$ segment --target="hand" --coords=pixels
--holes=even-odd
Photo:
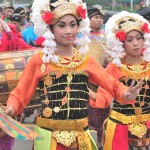
[[[96,95],[95,94],[97,93],[93,92],[90,88],[89,91],[89,97],[94,101],[96,101]]]
[[[129,88],[125,94],[124,96],[126,100],[132,100],[136,99],[137,95],[138,97],[139,92],[141,89],[144,82],[142,81],[145,79],[142,78],[134,87],[135,81],[136,80],[133,80]]]
[[[12,116],[14,116],[14,108],[12,106],[8,106],[5,111],[5,114]]]

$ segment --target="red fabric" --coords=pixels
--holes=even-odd
[[[0,48],[0,52],[6,51],[21,50],[27,49],[25,50],[33,49],[34,47],[27,45],[24,40],[23,40],[21,35],[16,29],[15,25],[13,24],[8,23],[8,25],[10,29],[12,34],[11,33],[11,38],[9,34],[4,31],[2,34],[2,36]]]
[[[58,143],[56,149],[57,150],[68,150],[70,149],[66,147],[61,144]]]
[[[114,135],[112,146],[112,150],[128,150],[128,126],[126,125],[117,124]]]

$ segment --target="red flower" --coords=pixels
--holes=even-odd
[[[150,28],[149,30],[148,25],[149,24],[145,23],[141,26],[141,30],[142,29],[144,33],[150,33]]]
[[[36,39],[36,44],[41,47],[43,47],[43,45],[42,45],[45,40],[45,38],[41,36]]]
[[[118,38],[120,41],[124,42],[125,41],[126,33],[123,31],[119,31],[121,32],[117,32],[115,35],[117,39]]]
[[[49,25],[53,24],[53,22],[54,14],[51,12],[47,12],[43,13],[41,17],[42,17],[42,18],[45,22],[45,23]]]
[[[77,11],[79,16],[84,19],[86,18],[86,9],[82,9],[84,8],[82,6],[78,6]]]

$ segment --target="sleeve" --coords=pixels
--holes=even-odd
[[[104,89],[102,93],[103,93],[102,95],[100,91],[97,93],[100,93],[96,95],[97,100],[99,101],[103,101],[103,105],[102,107],[102,102],[99,106],[103,108],[104,107],[105,107],[109,104],[112,99],[111,97],[110,99],[110,95],[115,98],[118,102],[122,104],[126,104],[126,101],[124,97],[124,93],[127,91],[128,87],[124,86],[120,81],[112,76],[113,75],[108,74],[106,70],[96,62],[92,59],[89,58],[89,62],[86,67],[86,71],[88,72],[89,76],[89,82],[99,85],[100,87]],[[107,92],[108,93],[107,96],[104,97],[104,94],[105,96]],[[97,104],[98,106],[98,102],[96,102]],[[103,97],[103,99],[100,98]],[[104,91],[105,90],[107,91]]]
[[[23,72],[23,73],[18,83],[16,88],[11,92],[7,101],[7,106],[11,106],[13,107],[15,111],[15,115],[20,113],[29,102],[31,99],[36,89],[37,84],[39,80],[42,76],[42,72],[41,72],[40,68],[42,61],[39,54],[37,54],[33,56],[30,61],[27,65]]]
[[[90,101],[90,106],[91,106],[95,108],[107,108],[109,106],[113,99],[112,95],[103,88],[99,87],[97,93],[95,94],[96,98],[96,102],[90,99],[90,100],[89,103]]]

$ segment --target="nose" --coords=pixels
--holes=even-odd
[[[134,45],[138,45],[138,40],[136,39],[134,39],[133,43],[134,41]]]
[[[68,34],[72,33],[71,30],[71,29],[68,25],[66,28],[66,33]]]

